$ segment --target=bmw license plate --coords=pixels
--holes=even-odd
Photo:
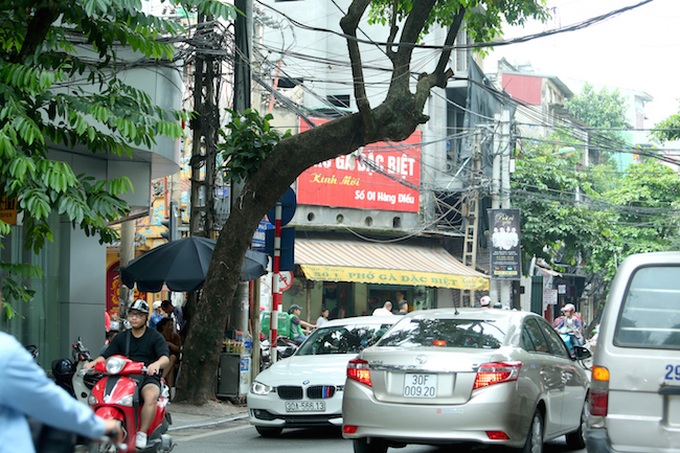
[[[323,412],[326,410],[325,401],[293,401],[291,402],[286,402],[285,405],[286,412]]]
[[[410,398],[435,398],[437,395],[437,380],[438,376],[435,374],[406,374],[404,381],[403,396]]]

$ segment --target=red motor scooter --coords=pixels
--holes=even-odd
[[[144,364],[140,362],[135,362],[121,355],[115,355],[102,362],[95,363],[94,371],[106,375],[93,386],[88,402],[96,414],[103,418],[119,420],[123,430],[123,436],[120,444],[105,443],[92,446],[91,453],[126,451],[133,452],[137,451],[150,452],[170,452],[174,446],[171,436],[167,434],[171,419],[170,414],[166,411],[169,400],[169,390],[164,380],[161,378],[162,386],[156,409],[156,414],[147,432],[148,439],[146,448],[140,451],[135,448],[136,433],[138,432],[141,420],[141,390],[138,385],[146,371]]]

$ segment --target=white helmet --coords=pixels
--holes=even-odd
[[[575,312],[575,307],[573,304],[569,303],[568,303],[561,309],[564,311],[571,311],[572,313]]]
[[[491,302],[491,298],[488,296],[482,296],[480,300],[480,305],[483,306],[489,306]]]
[[[143,300],[139,299],[136,299],[132,304],[129,309],[130,310],[136,310],[146,314],[150,313],[149,312],[149,306],[147,302]]]

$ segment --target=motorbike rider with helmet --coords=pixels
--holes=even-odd
[[[574,335],[576,342],[575,344],[579,346],[583,344],[582,327],[579,317],[575,315],[575,306],[569,302],[561,309],[564,313],[564,317],[561,318],[561,321],[556,324],[555,329],[558,331],[563,328],[567,330],[569,334]]]
[[[123,355],[134,361],[143,362],[147,368],[147,373],[139,384],[140,392],[143,403],[140,416],[140,427],[136,437],[136,449],[145,449],[147,442],[147,433],[156,412],[156,407],[161,390],[161,370],[169,365],[169,349],[162,335],[155,330],[147,327],[147,321],[149,314],[149,306],[146,301],[139,299],[133,302],[128,311],[128,320],[132,328],[117,335],[111,342],[105,352],[91,362],[85,365],[86,369],[92,368],[96,362],[101,362],[116,354]]]

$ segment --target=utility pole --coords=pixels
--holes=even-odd
[[[482,176],[481,167],[481,159],[480,136],[478,131],[473,138],[473,148],[472,152],[470,186],[473,188],[467,192],[462,208],[464,220],[464,230],[465,236],[464,241],[463,260],[463,264],[475,270],[476,266],[477,245],[478,237],[479,197],[479,190]],[[475,303],[475,290],[462,290],[462,307],[472,307]]]
[[[253,9],[252,0],[235,0],[234,5],[238,11],[235,22],[234,94],[233,109],[236,115],[251,107],[251,48],[253,24]],[[234,329],[244,332],[249,332],[249,314],[250,302],[248,282],[239,282],[236,294],[232,320]],[[235,206],[243,186],[243,180],[231,179],[230,200],[231,207]],[[253,351],[256,355],[252,363],[259,364],[259,332],[253,332]],[[259,294],[259,279],[256,279],[252,290]],[[259,316],[259,305],[251,310]]]
[[[135,220],[128,220],[121,223],[120,244],[120,256],[119,267],[121,268],[125,267],[134,259],[135,253],[134,234],[135,236]],[[127,309],[131,303],[134,290],[122,284],[122,281],[120,285],[119,302],[119,322],[127,318]],[[122,322],[119,327],[122,329]]]
[[[191,128],[193,132],[191,167],[192,171],[191,180],[191,199],[190,236],[214,237],[215,215],[215,199],[214,192],[216,164],[216,153],[217,133],[219,126],[219,113],[216,99],[220,60],[204,48],[197,48],[194,66],[194,110],[198,116],[191,119]],[[215,36],[215,28],[210,17],[199,15],[196,36],[203,38],[208,42]]]
[[[492,209],[510,209],[510,114],[508,110],[504,109],[501,115],[496,114],[495,119],[499,126],[499,137],[497,150],[494,154],[492,173]],[[499,281],[491,278],[489,294],[493,303],[499,302],[505,307],[510,307],[510,281],[506,280]]]
[[[501,135],[500,139],[501,169],[501,209],[510,209],[510,119],[510,115],[508,110],[504,108],[501,118],[500,131]],[[500,285],[500,301],[503,307],[511,307],[511,282],[508,280],[501,280]]]

